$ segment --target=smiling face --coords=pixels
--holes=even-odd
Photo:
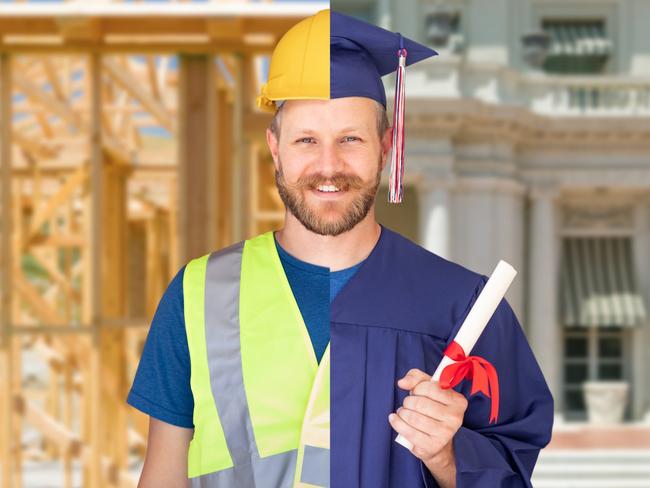
[[[278,138],[271,129],[267,129],[267,140],[274,160],[276,182],[280,196],[289,212],[309,230],[317,234],[336,236],[351,229],[364,219],[373,207],[387,153],[390,148],[390,127],[385,130],[381,139],[378,132],[378,104],[374,100],[363,97],[348,97],[326,100],[290,100],[283,103]]]

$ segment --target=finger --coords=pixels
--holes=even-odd
[[[429,436],[423,432],[411,426],[399,416],[395,413],[391,413],[388,418],[391,425],[394,430],[406,438],[410,442],[413,447],[419,447],[423,448],[427,446],[430,440]]]
[[[401,389],[410,390],[421,381],[429,380],[431,377],[424,372],[416,368],[412,368],[405,376],[398,380],[398,385]]]
[[[440,422],[428,416],[416,411],[401,406],[395,413],[410,426],[430,436],[436,434],[440,429]]]
[[[437,401],[446,405],[453,405],[459,401],[454,395],[461,395],[452,389],[442,389],[439,385],[439,381],[422,381],[414,386],[411,391],[411,394],[415,395],[424,396]]]
[[[437,421],[444,422],[450,420],[449,406],[425,396],[413,395],[409,395],[404,400],[402,405],[406,408],[420,413],[429,417]]]

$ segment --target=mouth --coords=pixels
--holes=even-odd
[[[346,191],[336,186],[332,185],[319,185],[310,191],[314,193],[323,198],[335,198],[347,192]]]

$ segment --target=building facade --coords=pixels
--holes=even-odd
[[[650,294],[650,37],[645,20],[650,16],[650,3],[643,0],[446,0],[382,0],[333,1],[331,7],[401,33],[438,50],[440,56],[406,69],[406,185],[404,206],[392,209],[380,192],[377,209],[379,219],[439,255],[489,276],[500,258],[510,262],[519,272],[506,296],[518,316],[555,397],[557,420],[580,421],[591,417],[585,388],[595,387],[596,396],[616,395],[625,422],[647,421],[650,415],[650,338],[646,308]],[[385,77],[390,109],[395,78]]]

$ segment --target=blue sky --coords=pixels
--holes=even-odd
[[[27,3],[65,3],[64,1],[60,0],[27,0]],[[273,1],[285,3],[316,2],[322,0],[275,0]],[[145,3],[170,3],[170,0],[145,0]],[[191,0],[191,2],[196,3],[205,3],[211,0]],[[0,3],[18,3],[14,0],[0,0]],[[251,0],[251,3],[261,3],[261,0]],[[134,3],[134,0],[125,0],[124,3]],[[87,3],[92,3],[94,0],[86,0]]]

